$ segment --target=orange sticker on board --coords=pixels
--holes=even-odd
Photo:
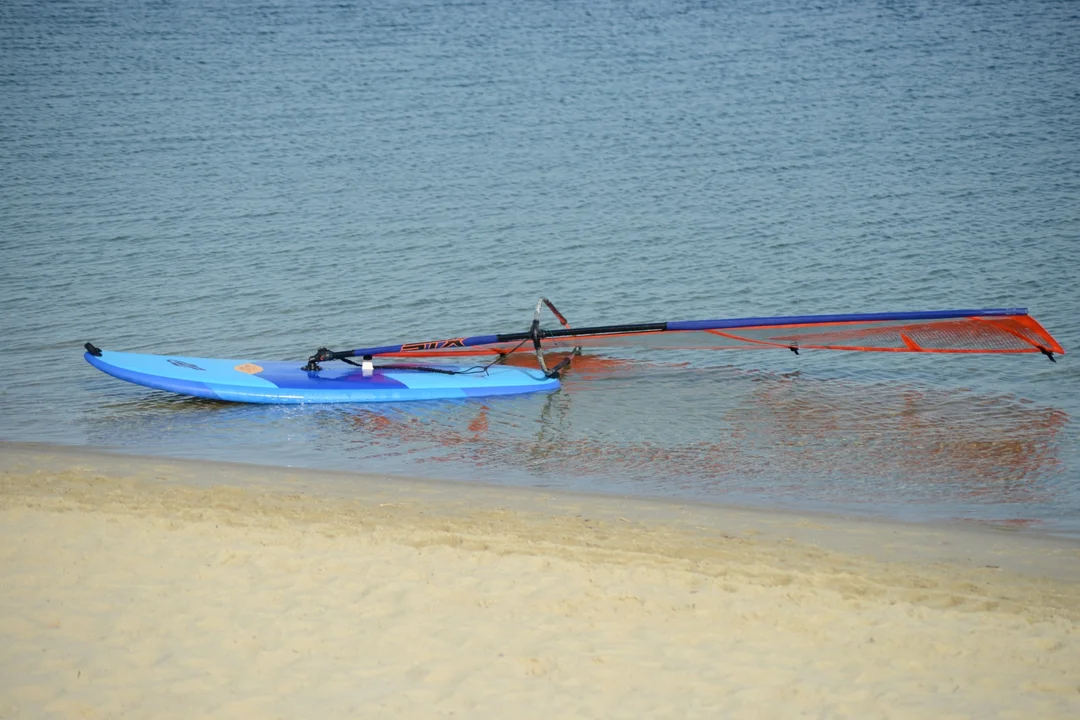
[[[264,368],[258,365],[251,363],[244,363],[234,367],[235,370],[248,374],[254,374],[263,371]]]

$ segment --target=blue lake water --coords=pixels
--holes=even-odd
[[[391,406],[249,407],[178,398],[117,382],[83,363],[82,342],[127,351],[301,360],[321,345],[337,348],[526,329],[537,296],[549,296],[575,325],[787,314],[1025,306],[1070,350],[1080,346],[1080,5],[1069,0],[956,2],[746,0],[529,2],[214,0],[79,3],[9,0],[0,7],[0,362],[0,439],[46,441],[148,453],[830,511],[915,520],[962,518],[1080,536],[1080,372],[1071,354],[1052,364],[1037,356],[922,356],[887,353],[619,353],[574,371],[556,394]]]

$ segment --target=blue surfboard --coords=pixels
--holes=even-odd
[[[301,362],[203,358],[130,353],[99,350],[100,355],[86,351],[84,357],[91,365],[116,378],[139,385],[185,395],[226,401],[256,403],[359,403],[466,398],[556,390],[559,386],[559,379],[547,377],[538,370],[497,365],[475,372],[459,366],[435,365],[424,368],[378,367],[366,372],[360,367],[338,364],[315,371],[303,370]]]

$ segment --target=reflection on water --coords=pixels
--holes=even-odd
[[[647,418],[653,406],[684,402],[681,393],[693,380],[676,381],[677,375],[654,369],[651,379],[670,384],[669,393],[650,393],[650,403],[628,403],[628,388],[571,375],[561,392],[548,396],[530,418],[519,407],[489,402],[453,409],[388,407],[350,408],[344,415],[356,431],[351,450],[355,457],[381,457],[388,448],[419,460],[484,470],[486,474],[524,472],[540,479],[560,476],[589,477],[616,489],[632,484],[636,489],[670,494],[675,487],[698,497],[717,499],[727,490],[754,487],[765,494],[841,496],[857,490],[851,501],[874,502],[893,496],[915,501],[935,499],[1016,503],[1045,500],[1062,465],[1058,452],[1059,433],[1068,423],[1068,415],[1059,409],[1037,407],[1011,396],[981,396],[965,390],[924,388],[886,383],[867,384],[725,370],[704,373],[680,369],[680,374],[708,379],[677,422],[664,406],[657,409],[664,427],[652,427]],[[578,427],[597,428],[596,415],[604,415],[605,432],[578,432]]]
[[[1050,408],[1035,408],[1009,396],[982,397],[960,390],[929,390],[881,384],[860,388],[832,383],[784,382],[760,384],[752,402],[740,410],[740,425],[777,448],[840,446],[843,450],[825,456],[799,453],[799,465],[823,461],[845,473],[881,477],[902,475],[911,480],[927,482],[969,483],[997,491],[1008,483],[1049,476],[1060,466],[1056,442],[1059,432],[1069,422],[1065,412]]]
[[[1069,416],[1060,409],[1039,406],[1014,396],[896,381],[872,381],[750,371],[728,366],[665,365],[596,358],[576,365],[559,392],[475,400],[344,406],[256,406],[181,398],[154,392],[104,403],[81,421],[92,443],[174,455],[277,464],[501,482],[557,488],[810,507],[854,508],[910,517],[925,515],[989,518],[1008,523],[1026,523],[1067,496],[1067,462],[1062,456]]]

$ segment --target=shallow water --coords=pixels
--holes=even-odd
[[[939,357],[830,353],[619,353],[575,370],[555,395],[372,407],[241,407],[173,397],[120,383],[89,368],[80,357],[86,339],[108,349],[225,357],[304,358],[322,344],[339,348],[527,328],[536,296],[547,295],[576,325],[780,314],[1028,306],[1068,350],[1080,340],[1080,81],[1080,10],[1071,2],[746,2],[204,2],[176,3],[5,3],[0,12],[0,72],[5,110],[0,116],[0,327],[3,331],[0,438],[106,446],[127,451],[429,476],[919,519],[966,518],[1080,535],[1080,375],[1070,354],[1054,365],[1039,357]]]

